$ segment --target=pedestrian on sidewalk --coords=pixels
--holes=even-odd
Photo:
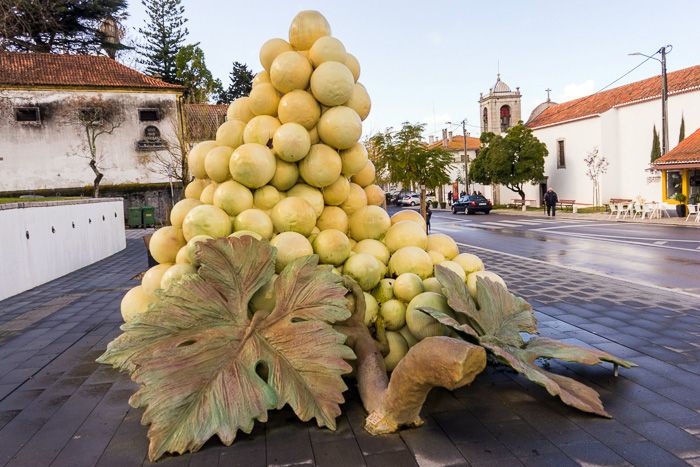
[[[426,221],[427,231],[429,234],[430,230],[430,225],[432,213],[428,204],[426,207]]]
[[[547,192],[544,196],[544,202],[547,208],[547,215],[550,216],[550,209],[551,211],[551,217],[555,217],[556,205],[558,201],[558,197],[556,193],[550,187]]]

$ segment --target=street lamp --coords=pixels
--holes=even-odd
[[[670,53],[673,47],[672,45],[668,45],[661,48],[651,56],[639,53],[640,52],[631,53],[628,55],[640,55],[660,62],[662,66],[662,152],[662,156],[666,154],[668,147],[668,121],[667,112],[668,114],[667,106],[668,90],[666,68],[666,49],[669,48],[668,53]],[[655,55],[661,53],[661,60],[653,56]]]
[[[465,160],[464,158],[465,164],[465,179],[466,191],[468,195],[470,192],[469,164],[469,158],[467,150],[467,135],[466,126],[468,121],[465,117],[465,119],[461,121],[462,126],[463,130],[463,137]],[[452,125],[457,123],[448,122],[446,124]]]

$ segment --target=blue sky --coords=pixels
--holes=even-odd
[[[357,0],[353,2],[322,0],[255,1],[183,0],[189,33],[187,43],[200,42],[209,70],[226,84],[233,61],[245,62],[254,72],[260,72],[259,49],[266,40],[276,37],[288,39],[289,24],[300,10],[319,10],[331,24],[332,32],[360,62],[362,69],[359,81],[366,86],[372,99],[372,111],[364,123],[364,134],[370,134],[390,127],[399,128],[404,121],[427,123],[425,135],[440,135],[443,127],[461,134],[461,126],[445,125],[447,121],[458,122],[467,117],[471,136],[479,136],[479,94],[493,86],[500,70],[502,80],[513,89],[520,87],[525,121],[536,105],[546,100],[546,89],[550,87],[552,100],[562,102],[598,91],[639,65],[644,57],[627,55],[633,51],[651,55],[665,45],[674,45],[667,57],[668,72],[700,64],[700,29],[696,26],[700,11],[700,1],[690,0],[661,2],[644,0],[468,1]],[[660,74],[661,67],[658,61],[650,60],[616,83],[614,87]],[[145,10],[140,1],[130,0],[128,25],[138,28],[144,26]]]

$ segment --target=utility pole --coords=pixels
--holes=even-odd
[[[668,112],[667,105],[668,91],[666,67],[666,47],[662,47],[659,51],[661,53],[662,75],[662,149],[661,154],[662,156],[667,153],[668,145]]]
[[[467,133],[466,126],[467,118],[462,121],[463,132],[463,136],[465,161],[465,172],[466,190],[467,194],[471,193],[470,187],[469,168],[469,156],[467,150]]]
[[[673,47],[672,45],[668,45],[660,48],[656,53],[650,56],[637,52],[628,54],[631,55],[640,55],[660,62],[662,66],[662,93],[661,97],[662,105],[662,129],[661,154],[662,156],[666,154],[669,146],[668,139],[668,111],[667,107],[668,89],[666,67],[666,57],[667,51],[669,54]],[[661,54],[661,60],[653,56],[659,53]],[[668,51],[665,49],[669,48]]]
[[[467,133],[466,126],[468,121],[466,118],[462,120],[463,135],[464,151],[464,158],[465,168],[464,166],[465,174],[465,182],[466,188],[465,190],[469,195],[470,191],[469,164],[469,158],[467,150]],[[452,125],[453,123],[448,121],[446,124]],[[443,134],[445,135],[447,130],[443,130]]]

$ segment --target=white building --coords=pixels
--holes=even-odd
[[[98,102],[111,102],[120,125],[112,133],[99,136],[96,143],[101,160],[99,164],[104,174],[101,185],[117,185],[167,182],[168,178],[146,170],[139,162],[144,153],[161,147],[166,139],[172,140],[178,121],[178,100],[184,88],[146,76],[107,57],[68,55],[0,52],[0,174],[0,192],[13,193],[46,189],[51,190],[91,186],[95,177],[85,151],[86,134],[77,117],[82,105]]]
[[[526,198],[541,201],[545,190],[550,187],[556,191],[560,199],[572,199],[579,203],[593,204],[593,183],[586,175],[587,167],[583,159],[596,148],[609,162],[609,169],[600,177],[600,198],[604,203],[613,198],[631,199],[639,196],[649,201],[676,202],[668,199],[673,190],[666,190],[666,166],[661,174],[649,172],[654,128],[661,134],[662,107],[661,102],[662,80],[661,75],[561,104],[546,102],[535,109],[526,124],[538,139],[546,144],[550,154],[545,161],[545,179],[540,186],[528,186]],[[668,73],[668,107],[669,151],[678,144],[681,122],[684,121],[686,134],[690,135],[700,127],[700,66]],[[678,167],[684,184],[680,187],[687,194],[692,169],[697,175],[700,164]]]

